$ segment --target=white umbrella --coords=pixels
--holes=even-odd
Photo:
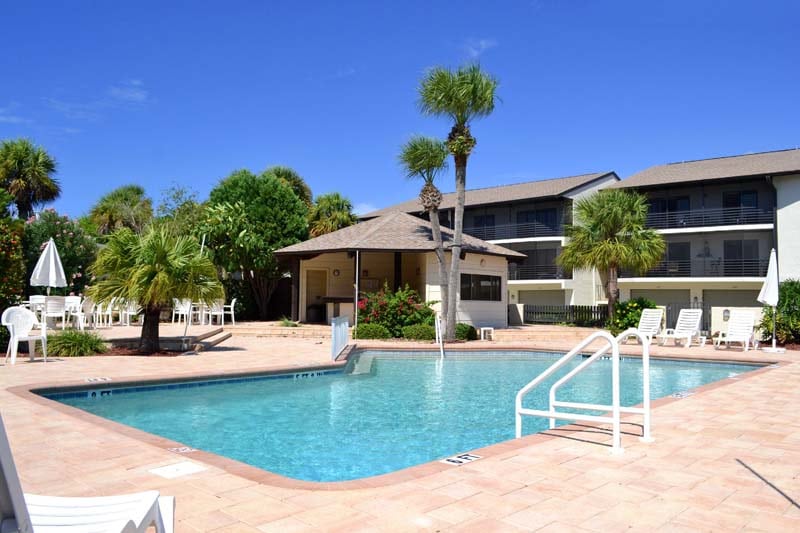
[[[46,286],[48,295],[51,287],[63,287],[67,286],[67,282],[61,261],[54,240],[51,238],[47,243],[33,271],[30,281],[31,286]]]
[[[757,299],[759,302],[772,307],[773,319],[772,347],[771,351],[779,351],[776,347],[776,309],[779,299],[779,281],[775,248],[771,250],[768,268],[765,280]]]

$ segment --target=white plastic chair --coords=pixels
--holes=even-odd
[[[42,323],[51,318],[56,319],[61,319],[62,330],[66,328],[66,310],[65,297],[61,296],[47,296],[45,300]]]
[[[80,311],[82,300],[81,296],[66,296],[64,299],[66,312],[68,319],[71,319],[72,313]]]
[[[131,324],[131,318],[140,315],[139,307],[138,303],[130,301],[124,301],[120,307],[120,321],[123,325],[130,326]]]
[[[10,358],[11,365],[15,364],[19,346],[19,342],[28,341],[30,362],[34,360],[35,352],[35,344],[37,340],[41,341],[44,363],[47,359],[47,341],[46,322],[38,320],[35,314],[31,311],[22,307],[10,307],[3,312],[0,322],[8,328],[10,335],[6,355],[6,361]],[[42,325],[39,334],[32,334],[32,331],[36,325]]]
[[[83,331],[87,326],[91,327],[93,322],[95,319],[95,309],[96,307],[93,301],[89,298],[84,298],[78,310],[70,313],[71,318],[74,326]]]
[[[34,312],[37,316],[37,317],[41,319],[44,308],[46,296],[42,295],[30,295],[29,300],[30,310]]]
[[[678,318],[676,322],[675,328],[668,328],[662,334],[658,335],[661,345],[664,345],[668,339],[673,339],[676,345],[680,339],[685,340],[685,347],[690,348],[693,337],[700,337],[700,324],[702,316],[702,309],[694,309],[686,308],[680,310]]]
[[[654,336],[660,331],[662,322],[663,313],[663,309],[659,308],[653,309],[643,309],[640,318],[639,323],[636,330],[651,343]]]
[[[754,331],[755,321],[755,317],[753,313],[745,310],[731,310],[728,322],[728,329],[715,339],[715,347],[718,349],[722,342],[726,343],[726,348],[729,348],[731,342],[736,342],[741,343],[744,351],[748,351],[751,344],[755,347]]]
[[[175,323],[176,316],[178,319],[178,323],[180,324],[182,320],[190,321],[192,314],[192,304],[191,300],[185,299],[183,300],[173,299],[173,306],[172,323]]]
[[[217,317],[217,323],[224,326],[224,321],[225,307],[224,300],[215,300],[205,314],[209,317],[209,325],[214,323],[213,322],[214,317]]]
[[[224,315],[229,314],[231,318],[232,325],[235,326],[235,315],[234,317],[235,306],[237,299],[235,298],[231,300],[231,304],[223,305],[223,320],[222,322],[224,326]]]
[[[174,529],[174,519],[175,497],[160,496],[156,490],[124,495],[104,497],[55,497],[27,494],[23,493],[14,462],[7,434],[1,416],[0,419],[0,505],[0,532],[40,533],[123,533],[146,532],[152,525],[157,533],[172,533]]]

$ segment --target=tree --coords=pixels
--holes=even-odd
[[[197,201],[197,196],[195,192],[179,185],[175,185],[162,191],[161,200],[156,210],[158,224],[168,226],[178,235],[197,234],[197,229],[204,219],[205,214],[204,206]]]
[[[153,215],[152,202],[146,195],[143,187],[134,184],[119,187],[100,198],[90,211],[89,218],[97,227],[100,235],[107,235],[119,229],[126,227],[137,233],[141,233],[145,227],[151,220]]]
[[[26,139],[2,141],[0,145],[0,186],[13,196],[18,218],[26,219],[33,215],[34,208],[57,198],[61,191],[58,181],[52,176],[56,171],[56,162],[42,147],[36,146]]]
[[[357,223],[358,218],[352,211],[353,208],[351,202],[337,192],[318,196],[310,210],[309,215],[309,233],[311,237],[317,237]]]
[[[616,189],[598,192],[575,203],[575,224],[566,226],[565,232],[569,239],[556,260],[558,264],[568,269],[597,269],[604,278],[610,315],[613,319],[619,293],[617,280],[619,269],[629,269],[642,273],[654,267],[661,260],[665,250],[664,238],[654,230],[646,228],[648,208],[646,198],[640,194]]]
[[[265,170],[265,173],[271,173],[290,187],[297,196],[308,208],[312,208],[312,191],[306,182],[296,171],[289,167],[283,166],[274,166]]]
[[[445,143],[437,139],[421,136],[415,136],[403,145],[399,159],[406,172],[408,179],[421,178],[424,183],[419,195],[420,202],[428,215],[432,230],[432,234],[435,244],[435,253],[438,261],[442,316],[448,317],[448,306],[449,286],[447,276],[447,267],[439,219],[438,209],[442,201],[442,192],[435,186],[434,181],[438,174],[447,168],[448,147]]]
[[[460,280],[460,258],[462,246],[463,216],[465,198],[467,161],[477,142],[470,132],[470,124],[473,119],[488,116],[495,109],[495,94],[498,83],[493,77],[483,72],[478,65],[462,66],[454,71],[439,66],[428,72],[422,81],[419,90],[420,95],[419,106],[423,114],[440,117],[446,117],[453,121],[453,125],[447,139],[447,147],[454,160],[456,189],[456,203],[454,211],[454,223],[449,284],[453,289],[448,295],[448,313],[446,319],[446,340],[455,340],[455,332],[457,308],[456,295]]]
[[[78,221],[57,213],[53,208],[46,208],[36,218],[28,219],[24,225],[23,246],[26,269],[26,275],[25,280],[27,284],[44,247],[49,239],[53,238],[57,248],[68,284],[65,288],[54,289],[53,294],[81,294],[89,282],[88,269],[95,260],[97,252],[97,244],[92,234],[86,232]],[[45,292],[45,287],[30,287],[28,291],[41,293]]]
[[[138,349],[145,353],[154,353],[160,351],[159,336],[159,319],[162,309],[172,305],[173,298],[210,303],[225,296],[214,265],[207,255],[201,254],[200,245],[195,238],[187,236],[176,236],[166,229],[152,227],[143,234],[136,234],[128,228],[119,229],[110,235],[106,244],[100,251],[90,271],[98,279],[87,292],[97,302],[107,302],[116,297],[129,301],[137,302],[145,315]]]
[[[269,301],[284,271],[273,254],[274,250],[302,241],[308,237],[307,208],[288,185],[273,174],[266,172],[258,176],[244,169],[233,173],[222,181],[211,191],[205,218],[199,229],[200,233],[206,235],[206,243],[213,251],[213,259],[218,266],[231,273],[239,272],[249,284],[262,319],[267,318]]]

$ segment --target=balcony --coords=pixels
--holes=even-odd
[[[774,211],[756,208],[742,207],[740,208],[726,208],[704,209],[657,213],[650,213],[647,218],[647,225],[652,228],[661,229],[714,226],[774,223]]]
[[[483,240],[524,238],[564,236],[564,228],[563,224],[559,224],[552,226],[535,222],[530,223],[506,224],[505,225],[483,226],[464,227],[464,233]]]
[[[768,265],[768,258],[760,259],[709,259],[694,260],[669,260],[660,262],[657,266],[642,275],[629,271],[620,272],[619,278],[643,277],[652,278],[715,277],[765,277]]]
[[[534,265],[517,265],[513,263],[509,265],[509,280],[554,280],[571,279],[571,272],[565,272],[563,268],[554,264]]]

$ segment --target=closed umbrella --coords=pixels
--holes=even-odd
[[[31,286],[43,286],[47,287],[47,294],[49,295],[51,287],[63,287],[67,286],[67,282],[61,261],[54,240],[50,238],[45,247],[33,271],[30,281]]]
[[[765,280],[757,299],[759,302],[772,307],[773,318],[772,347],[770,351],[776,352],[779,351],[776,347],[776,309],[779,299],[779,282],[775,248],[771,250],[768,268]]]

